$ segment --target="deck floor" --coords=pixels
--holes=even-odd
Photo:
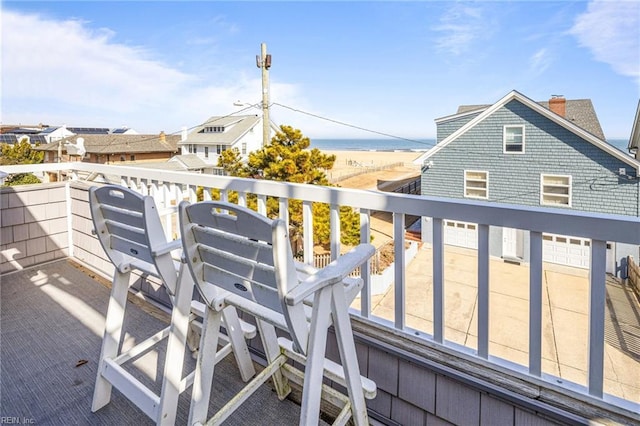
[[[64,260],[6,275],[0,277],[0,416],[8,422],[46,425],[142,425],[153,422],[114,389],[111,403],[94,414],[90,411],[109,291],[99,278],[93,278],[72,262]],[[227,425],[273,425],[298,424],[299,406],[290,400],[280,401],[266,384],[226,421]],[[169,318],[168,314],[130,295],[136,301],[128,304],[125,325],[124,347],[143,339],[164,327]],[[225,403],[242,385],[233,357],[229,357],[217,365],[210,412]],[[162,367],[162,347],[130,363],[130,372],[159,392]],[[177,424],[187,424],[190,389],[180,397]],[[195,363],[188,353],[186,369]]]

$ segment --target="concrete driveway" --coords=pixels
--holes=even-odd
[[[587,384],[588,340],[588,271],[580,269],[545,263],[543,269],[543,372],[582,385]],[[604,389],[607,393],[640,403],[640,307],[632,292],[615,278],[608,277],[606,287],[607,297]],[[528,362],[529,264],[517,265],[506,263],[499,259],[491,259],[490,264],[490,354],[526,366]],[[446,246],[445,251],[445,340],[477,349],[477,258],[475,250]],[[431,334],[433,330],[432,256],[430,248],[423,246],[407,270],[406,309],[406,323],[408,327]],[[392,285],[384,294],[373,297],[373,314],[389,320],[394,318],[394,294]]]

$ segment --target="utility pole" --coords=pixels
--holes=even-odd
[[[270,132],[269,105],[269,75],[268,71],[271,66],[271,55],[266,53],[267,49],[266,44],[262,42],[261,47],[261,55],[256,57],[256,64],[258,68],[261,68],[262,74],[262,99],[263,121],[263,147],[269,144],[270,140],[269,136]]]

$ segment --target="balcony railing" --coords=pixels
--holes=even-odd
[[[3,172],[59,173],[70,180],[81,180],[86,176],[101,176],[153,197],[161,211],[174,212],[178,202],[185,199],[197,202],[196,192],[199,187],[205,188],[204,199],[210,198],[210,189],[218,189],[224,201],[232,191],[239,193],[239,204],[246,204],[249,193],[257,196],[257,210],[266,214],[267,197],[279,199],[280,216],[287,221],[289,199],[302,200],[304,262],[312,263],[313,252],[313,226],[312,205],[317,202],[330,204],[331,233],[330,252],[333,259],[341,253],[339,210],[343,205],[359,211],[361,241],[369,241],[371,235],[370,220],[372,212],[381,211],[391,213],[395,250],[392,312],[380,313],[375,308],[375,297],[366,284],[357,305],[351,313],[405,338],[421,339],[433,346],[446,348],[463,357],[477,359],[487,365],[496,365],[523,379],[545,384],[556,391],[570,393],[580,399],[637,414],[640,400],[636,389],[629,392],[617,392],[606,387],[610,377],[605,377],[606,320],[607,299],[606,288],[606,258],[607,242],[640,245],[640,218],[580,212],[564,209],[536,208],[502,204],[297,184],[121,166],[110,166],[85,163],[52,164],[0,167]],[[543,233],[575,236],[591,240],[590,264],[586,281],[588,329],[586,345],[572,348],[577,357],[586,349],[586,379],[584,383],[561,377],[544,367],[545,308],[547,296],[543,287]],[[525,297],[528,311],[528,329],[520,331],[528,336],[526,348],[527,358],[524,363],[498,357],[493,354],[490,332],[498,321],[510,321],[492,314],[491,289],[495,281],[491,277],[494,259],[490,256],[489,241],[490,226],[521,229],[529,233],[529,265],[518,270],[528,276],[528,293]],[[443,219],[477,224],[478,245],[469,285],[474,286],[477,297],[473,325],[477,341],[470,343],[450,341],[447,334],[448,320],[456,311],[446,300],[448,274],[455,270],[446,261],[448,255],[444,240]],[[410,273],[405,261],[405,216],[430,217],[433,228],[429,257],[432,271],[425,271],[425,275]],[[419,303],[430,305],[429,327],[410,326],[407,320],[419,295],[425,297]],[[165,224],[168,235],[178,235],[175,216],[168,215]],[[640,351],[636,347],[631,357],[637,362],[631,374],[640,378]],[[422,284],[423,290],[408,297],[408,282]],[[362,276],[366,283],[371,283],[370,267],[362,267]]]

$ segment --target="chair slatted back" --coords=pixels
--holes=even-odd
[[[170,294],[174,294],[177,279],[176,272],[170,253],[155,256],[155,249],[166,243],[166,237],[152,197],[141,195],[127,188],[113,185],[109,185],[101,187],[91,187],[89,193],[90,205],[95,229],[99,240],[105,252],[111,261],[122,273],[132,269],[138,269],[153,276],[160,278],[167,286]]]
[[[180,220],[184,246],[183,252],[193,274],[196,285],[205,301],[212,302],[220,289],[233,293],[283,316],[288,326],[288,331],[297,346],[306,352],[308,327],[302,304],[298,306],[289,306],[284,301],[285,295],[299,284],[285,222],[279,219],[272,220],[244,207],[231,204],[212,201],[206,201],[190,205],[187,201],[180,204]]]

